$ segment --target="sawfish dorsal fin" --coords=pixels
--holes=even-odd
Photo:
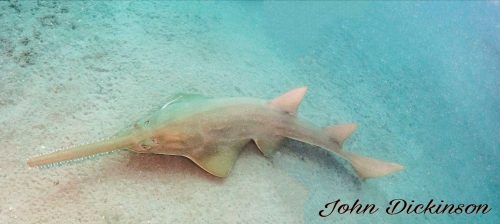
[[[248,142],[247,140],[229,143],[225,143],[211,146],[205,146],[205,148],[199,150],[200,153],[191,153],[184,156],[190,159],[200,167],[211,174],[218,177],[227,177],[230,173],[233,167],[238,156],[242,149]]]
[[[301,87],[292,90],[272,100],[269,104],[272,107],[285,112],[291,115],[296,115],[298,108],[304,97],[307,91],[307,87]],[[280,136],[262,136],[260,137],[254,140],[254,141],[259,149],[263,154],[263,155],[267,157],[271,157],[276,151],[282,143],[284,138]]]
[[[296,114],[297,110],[305,95],[307,91],[307,87],[301,87],[292,90],[274,99],[270,102],[270,106],[291,114]]]
[[[342,145],[345,140],[352,135],[355,130],[357,129],[357,125],[353,123],[349,124],[345,124],[328,127],[323,130],[327,133],[328,137],[329,136],[340,145]]]

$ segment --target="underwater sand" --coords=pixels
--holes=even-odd
[[[500,75],[500,6],[497,2],[436,3],[432,2],[407,3],[285,2],[105,2],[0,1],[0,223],[369,223],[497,223],[499,203]],[[300,116],[320,126],[356,121],[361,126],[345,145],[346,150],[406,165],[406,171],[391,176],[364,182],[358,180],[348,165],[332,154],[306,144],[288,141],[273,159],[265,159],[252,144],[243,151],[230,177],[223,179],[212,177],[184,158],[152,155],[141,155],[120,151],[55,167],[40,169],[27,167],[26,160],[31,157],[110,136],[160,107],[169,96],[179,92],[196,93],[212,96],[249,96],[270,99],[293,88],[306,85],[310,88],[300,110]],[[356,199],[384,207],[390,199],[401,198],[424,203],[431,199],[455,203],[488,203],[493,209],[489,214],[477,216],[465,215],[332,215],[322,219],[318,214],[325,204],[340,198],[349,203]]]

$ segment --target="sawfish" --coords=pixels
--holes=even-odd
[[[36,157],[28,160],[28,165],[32,167],[41,166],[72,160],[121,149],[127,149],[136,153],[149,153],[166,155],[183,156],[188,158],[207,172],[218,177],[228,177],[241,151],[246,144],[253,141],[264,156],[270,157],[279,149],[282,142],[287,138],[307,143],[330,151],[349,162],[357,175],[362,179],[379,177],[394,173],[403,169],[401,165],[359,155],[346,151],[342,147],[343,143],[357,128],[357,124],[344,124],[322,128],[317,127],[297,116],[297,110],[307,91],[307,87],[301,87],[290,91],[272,100],[240,97],[228,98],[214,98],[193,94],[178,94],[173,97],[160,109],[150,115],[138,121],[131,127],[111,137],[94,143],[86,144]]]

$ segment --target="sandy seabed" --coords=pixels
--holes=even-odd
[[[316,3],[306,7],[300,3],[252,3],[106,2],[0,1],[0,194],[0,223],[372,223],[431,222],[465,222],[479,217],[362,215],[319,217],[318,213],[325,204],[339,198],[346,201],[361,200],[382,205],[393,198],[460,200],[498,205],[499,177],[496,173],[498,153],[498,75],[498,63],[488,50],[499,46],[488,38],[468,49],[469,41],[453,21],[449,24],[458,36],[455,44],[440,36],[439,28],[426,28],[420,36],[413,36],[412,29],[423,29],[424,25],[400,22],[393,27],[384,22],[395,18],[381,15],[385,6],[371,8],[363,3],[330,3],[326,8]],[[320,149],[297,142],[288,141],[273,159],[264,158],[253,145],[246,146],[229,177],[224,179],[212,177],[185,158],[137,154],[120,151],[59,166],[41,169],[27,167],[26,160],[30,157],[59,149],[95,141],[112,135],[160,107],[169,96],[179,92],[196,93],[217,97],[230,96],[248,96],[270,99],[290,89],[305,85],[310,89],[301,109],[301,116],[320,126],[349,122],[358,122],[361,129],[345,144],[348,149],[369,156],[405,164],[407,171],[392,176],[365,182],[359,181],[348,166],[338,158]],[[491,223],[499,217],[496,212],[477,220]],[[480,80],[468,80],[477,74],[466,69],[474,65],[482,75]],[[464,52],[472,52],[470,56],[454,57],[455,62],[439,62]],[[412,11],[407,5],[400,6],[399,16]],[[446,43],[454,49],[436,53]],[[463,134],[464,129],[470,130],[472,134]]]

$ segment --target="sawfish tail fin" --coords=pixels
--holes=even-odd
[[[117,138],[108,139],[93,143],[79,146],[43,155],[29,159],[27,162],[30,167],[34,167],[47,165],[61,162],[66,161],[73,160],[98,154],[102,153],[109,152],[119,149],[126,148],[133,144],[128,138],[124,137]]]
[[[351,164],[358,176],[363,179],[379,177],[384,176],[403,170],[405,168],[401,165],[397,164],[366,157],[358,155],[342,150],[343,143],[357,128],[357,124],[345,124],[326,128],[325,130],[332,140],[339,144],[340,147],[338,153],[346,159],[351,162]]]

